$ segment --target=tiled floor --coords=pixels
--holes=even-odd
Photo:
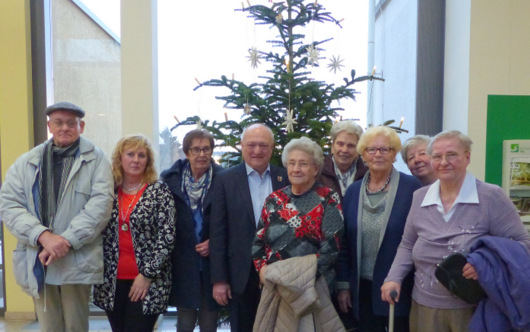
[[[39,331],[39,327],[38,322],[34,321],[8,321],[6,322],[4,318],[0,316],[0,331],[5,332],[32,332]],[[110,326],[106,317],[91,317],[89,324],[90,332],[111,332]],[[162,321],[158,327],[157,332],[176,332],[176,317],[172,316],[173,317],[164,317]],[[218,329],[218,332],[227,332],[230,330],[227,328],[225,329]],[[198,328],[195,330],[198,331]]]

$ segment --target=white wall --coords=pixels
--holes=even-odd
[[[446,91],[444,95],[444,129],[467,129],[467,133],[474,142],[471,163],[469,169],[476,177],[483,180],[485,175],[487,100],[488,95],[530,95],[530,19],[530,1],[524,0],[447,0],[447,11],[446,62]],[[468,106],[466,115],[465,100],[466,80],[468,80]],[[466,48],[466,42],[466,20],[469,20],[469,42]],[[470,49],[467,60],[465,48]],[[470,3],[470,13],[466,12],[466,8]],[[470,69],[466,72],[466,61]]]
[[[397,125],[404,116],[404,128],[408,128],[412,132],[408,134],[400,134],[402,142],[414,134],[415,122],[416,78],[417,30],[417,1],[390,1],[375,21],[375,47],[374,64],[377,68],[376,75],[384,78],[385,82],[376,81],[372,90],[374,100],[373,125],[380,125],[386,120],[394,119]],[[397,169],[409,173],[407,168],[398,155],[398,161],[395,165]],[[370,86],[368,90],[370,94]]]

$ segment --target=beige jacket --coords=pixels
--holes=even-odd
[[[316,281],[317,265],[316,255],[309,255],[275,262],[267,267],[265,278],[266,282],[263,288],[258,310],[253,329],[254,332],[285,331],[345,332],[345,329],[331,302],[328,288],[325,279],[321,277]]]

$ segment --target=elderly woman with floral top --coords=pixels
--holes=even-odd
[[[266,200],[262,211],[257,233],[252,250],[255,265],[259,272],[261,281],[265,282],[266,271],[269,265],[281,260],[313,254],[317,255],[317,273],[316,278],[323,275],[329,288],[332,287],[335,275],[334,266],[338,256],[339,244],[343,229],[343,220],[339,196],[337,192],[320,184],[316,180],[322,167],[324,157],[320,146],[306,137],[291,140],[284,148],[282,155],[282,163],[286,168],[291,185],[272,193]]]

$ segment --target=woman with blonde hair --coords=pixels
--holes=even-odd
[[[94,287],[94,303],[105,310],[113,331],[152,331],[160,313],[166,311],[171,282],[169,256],[174,245],[175,219],[175,209],[173,197],[166,184],[158,181],[154,161],[154,154],[151,144],[144,135],[132,135],[123,138],[118,142],[112,156],[112,165],[115,184],[115,196],[111,220],[104,232],[104,283]]]
[[[380,288],[389,270],[401,239],[414,191],[422,186],[416,178],[397,171],[393,166],[401,146],[400,138],[394,130],[384,125],[368,129],[359,140],[358,149],[369,169],[361,181],[354,182],[348,189],[343,200],[343,210],[345,222],[345,241],[340,253],[337,268],[337,288],[339,289],[338,300],[341,311],[346,312],[351,308],[362,332],[384,332],[388,327],[388,303],[381,301]],[[412,287],[412,274],[404,282],[402,299],[395,309],[395,331],[408,331],[408,319],[410,304],[410,295]]]

